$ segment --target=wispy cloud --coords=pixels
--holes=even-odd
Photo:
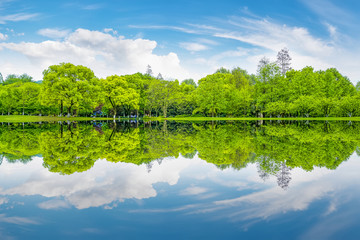
[[[321,18],[323,28],[329,35],[320,35],[303,26],[286,25],[269,17],[264,18],[251,14],[245,14],[245,16],[231,16],[226,19],[213,19],[206,24],[192,24],[184,23],[183,25],[171,26],[146,26],[150,29],[164,29],[184,32],[200,36],[201,39],[208,39],[217,38],[220,45],[224,41],[232,40],[239,43],[237,48],[235,43],[234,45],[236,49],[240,46],[244,49],[249,49],[250,51],[227,50],[220,53],[214,53],[213,57],[190,59],[188,62],[190,69],[193,63],[198,65],[193,69],[206,69],[205,66],[215,66],[219,67],[224,65],[233,66],[237,64],[247,68],[251,73],[255,73],[258,62],[264,55],[274,60],[278,51],[286,46],[289,49],[293,59],[292,63],[294,69],[299,69],[311,65],[317,70],[335,67],[343,74],[349,77],[354,83],[360,79],[360,70],[354,61],[360,53],[360,49],[357,45],[357,40],[340,31],[337,23],[328,18]],[[342,24],[353,24],[354,16],[346,11],[326,0],[314,1],[303,1],[308,5],[322,17],[329,7],[336,17],[343,19]],[[180,46],[191,52],[205,50],[206,42],[180,42]],[[342,18],[342,16],[349,14],[349,16]],[[135,26],[141,28],[145,26]]]
[[[175,26],[157,25],[128,25],[129,28],[142,29],[158,29],[171,30],[178,31],[191,34],[200,34],[196,30],[184,27]]]
[[[8,22],[14,22],[30,20],[35,18],[39,16],[39,14],[37,13],[15,13],[17,14],[4,15],[0,16],[0,24],[6,24]]]
[[[349,27],[358,27],[358,25],[356,19],[357,19],[356,15],[352,12],[341,7],[328,0],[319,0],[315,1],[311,0],[302,0],[305,6],[306,6],[312,11],[316,14],[322,19],[332,23],[333,24],[337,24]]]
[[[205,193],[209,190],[207,189],[202,187],[198,187],[194,186],[193,187],[189,187],[180,192],[180,195],[197,195]]]
[[[101,4],[93,4],[89,5],[86,5],[82,7],[84,10],[97,10],[102,8],[104,6]]]
[[[81,10],[85,10],[92,11],[97,10],[103,8],[104,8],[105,5],[101,3],[97,4],[84,4],[77,2],[73,2],[69,3],[65,3],[63,6],[66,8],[76,8]]]
[[[19,225],[37,224],[39,224],[39,222],[35,220],[28,218],[13,216],[14,217],[9,217],[4,214],[0,214],[0,222],[9,223]]]
[[[179,44],[181,45],[180,46],[185,49],[191,52],[196,52],[206,50],[209,48],[206,45],[194,42],[183,42]]]
[[[15,0],[1,0],[0,3],[0,10],[6,9],[4,8],[10,3],[14,1]]]
[[[214,46],[219,45],[219,42],[209,39],[205,38],[200,38],[196,39],[196,41],[203,44],[212,45]]]

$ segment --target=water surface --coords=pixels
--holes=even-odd
[[[358,239],[360,235],[359,225],[360,215],[358,208],[360,197],[360,163],[359,159],[360,127],[357,122],[272,122],[204,122],[200,123],[152,122],[111,122],[79,124],[75,123],[49,124],[0,124],[0,150],[2,157],[0,168],[0,239],[179,239]]]

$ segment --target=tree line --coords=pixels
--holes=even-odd
[[[231,70],[223,68],[218,69],[215,73],[201,79],[196,83],[192,78],[181,81],[175,80],[164,80],[161,74],[154,78],[150,65],[145,74],[139,73],[121,76],[114,75],[101,79],[97,78],[91,69],[80,65],[76,66],[70,63],[49,66],[43,73],[43,80],[35,83],[29,75],[10,75],[0,84],[0,110],[2,114],[27,114],[83,116],[104,115],[117,117],[122,116],[196,116],[249,117],[297,117],[360,116],[360,85],[354,86],[348,78],[340,74],[338,70],[334,68],[316,71],[311,67],[306,67],[300,70],[293,70],[290,66],[291,58],[287,49],[282,49],[278,54],[276,62],[270,62],[266,57],[260,60],[256,74],[250,74],[245,70],[238,67]]]

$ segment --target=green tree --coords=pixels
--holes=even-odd
[[[152,116],[152,112],[154,109],[156,113],[156,117],[158,112],[161,107],[161,102],[163,87],[163,85],[161,81],[153,78],[154,79],[150,79],[149,84],[149,86],[146,92],[147,97],[146,100],[146,108],[148,109],[150,118]]]
[[[26,74],[18,75],[20,76],[13,74],[9,74],[11,75],[8,75],[3,83],[5,85],[21,82],[23,83],[27,82],[31,82],[33,79],[32,77]]]
[[[20,105],[22,109],[22,115],[26,114],[25,113],[25,109],[29,110],[29,111],[33,112],[39,108],[39,102],[40,88],[41,88],[39,84],[31,82],[26,82],[20,86],[20,94],[21,92],[20,101]]]
[[[196,82],[192,79],[186,79],[182,81],[181,84],[184,83],[185,84],[194,86],[194,88],[197,88],[197,86]]]
[[[198,108],[193,111],[198,112],[205,112],[210,113],[212,117],[226,110],[227,103],[226,98],[226,93],[230,87],[225,85],[225,83],[229,83],[231,78],[233,78],[233,74],[223,73],[215,73],[199,80],[199,85],[196,91],[196,100]]]
[[[280,69],[276,63],[270,63],[265,65],[260,69],[259,69],[256,81],[255,88],[255,95],[257,112],[258,110],[262,115],[266,108],[266,104],[272,102],[279,100],[279,96],[282,92],[280,87],[282,82],[283,76],[281,76]]]
[[[161,89],[161,94],[160,105],[163,112],[163,115],[166,119],[167,115],[169,106],[175,102],[176,101],[180,99],[179,92],[179,84],[178,80],[173,81],[161,80],[161,83],[163,87]]]
[[[100,89],[99,82],[92,71],[88,68],[80,65],[76,66],[70,63],[62,63],[58,65],[53,65],[43,71],[43,79],[41,95],[41,103],[47,106],[56,105],[60,105],[60,114],[63,115],[63,108],[67,107],[68,114],[72,115],[74,109],[78,109],[82,107],[94,107],[98,105],[100,96],[99,97]]]
[[[116,75],[113,75],[101,80],[102,89],[106,102],[110,104],[113,110],[114,118],[115,118],[117,114],[117,110],[121,107],[126,107],[135,109],[139,109],[140,94],[135,89],[130,87],[130,83],[126,79],[125,77],[121,77]]]

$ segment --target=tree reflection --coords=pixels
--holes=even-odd
[[[99,136],[100,134],[91,126],[86,126],[78,127],[75,125],[68,125],[65,131],[63,125],[60,126],[60,131],[49,131],[41,133],[40,144],[44,162],[43,166],[47,168],[52,172],[57,172],[61,174],[71,174],[75,172],[82,172],[91,168],[94,164],[101,156],[103,140]]]
[[[71,174],[85,171],[91,168],[97,160],[102,159],[116,163],[121,162],[139,165],[145,164],[150,172],[154,160],[161,163],[162,159],[168,157],[176,158],[181,155],[187,158],[193,158],[196,154],[201,159],[213,164],[221,169],[230,168],[239,170],[250,164],[257,164],[259,177],[265,181],[271,176],[276,177],[281,188],[288,189],[291,179],[291,169],[298,168],[310,171],[317,167],[325,167],[329,169],[335,169],[355,151],[358,153],[360,127],[358,123],[354,122],[350,125],[343,122],[311,122],[306,124],[301,122],[285,123],[266,122],[262,125],[255,122],[180,123],[170,122],[157,122],[150,124],[133,124],[128,121],[108,124],[71,124],[23,125],[0,125],[0,158],[5,159],[9,162],[28,162],[36,155],[43,155],[43,164],[49,171],[64,174]]]

